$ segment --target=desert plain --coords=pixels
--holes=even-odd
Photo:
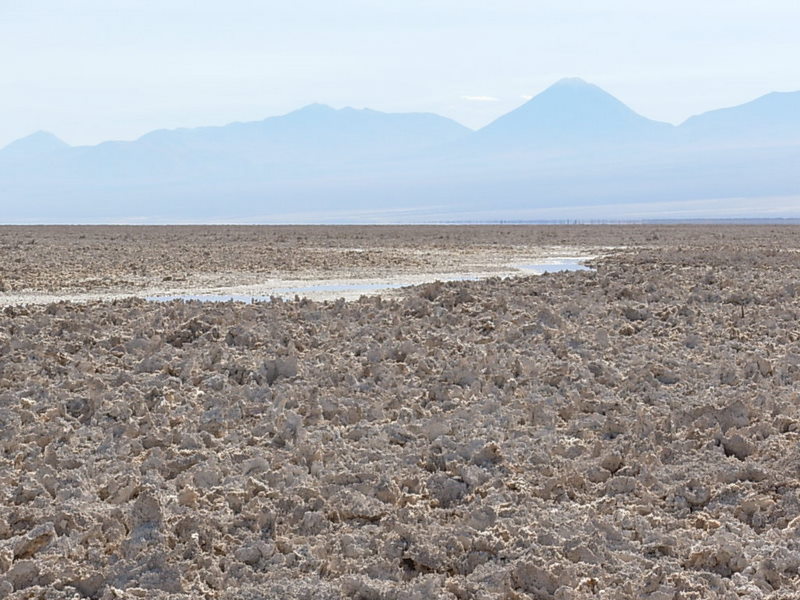
[[[372,227],[0,227],[0,598],[441,599],[790,599],[800,593],[800,227],[769,225]],[[299,294],[254,302],[148,301],[149,295],[265,287],[264,282],[354,281],[419,281],[419,285],[345,299]],[[584,257],[592,269],[532,276],[515,271],[515,266],[561,256]]]

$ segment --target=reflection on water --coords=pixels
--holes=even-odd
[[[214,294],[195,294],[150,296],[145,300],[157,302],[167,302],[175,300],[209,302],[240,302],[244,303],[263,302],[270,302],[272,297],[292,298],[296,295],[326,293],[346,293],[351,294],[375,292],[384,290],[397,289],[415,284],[420,282],[390,283],[341,283],[312,285],[299,287],[269,289],[270,295]],[[562,271],[578,271],[591,269],[575,258],[554,259],[551,263],[513,265],[514,268],[525,274],[532,274],[537,275]],[[472,274],[462,276],[448,276],[442,281],[470,281],[480,279]]]
[[[560,261],[549,263],[515,265],[516,268],[526,273],[539,274],[567,271],[578,271],[591,270],[591,267],[588,267],[577,259],[565,259]]]

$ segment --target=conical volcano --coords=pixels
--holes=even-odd
[[[70,148],[70,146],[51,133],[44,131],[39,131],[17,140],[0,149],[0,156],[12,158],[42,156]]]
[[[499,118],[478,132],[482,142],[498,146],[518,147],[522,146],[539,147],[568,146],[603,143],[653,141],[660,139],[674,127],[669,124],[651,120],[638,114],[599,87],[577,78],[568,78],[559,81],[515,110]]]

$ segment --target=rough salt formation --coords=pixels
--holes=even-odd
[[[790,228],[715,226],[713,233],[700,227],[487,225],[483,226],[449,226],[6,226],[0,226],[0,298],[26,293],[57,293],[136,294],[142,290],[211,288],[259,284],[270,278],[282,280],[324,280],[388,278],[412,274],[495,273],[507,271],[510,265],[542,262],[550,250],[557,256],[572,255],[578,247],[583,255],[602,255],[606,246],[659,247],[695,244],[699,237],[711,241],[734,237],[746,245],[772,244],[775,236],[791,239]]]
[[[585,228],[510,226],[159,226],[0,226],[0,300],[3,294],[17,295],[24,292],[63,293],[136,293],[142,290],[195,289],[259,284],[270,278],[285,280],[324,280],[385,278],[424,273],[483,272],[496,273],[508,270],[510,264],[540,261],[554,245],[562,255],[570,245],[582,245],[598,236]],[[619,244],[642,238],[642,232],[631,230],[632,240],[618,239]]]
[[[657,229],[660,240],[597,261],[597,270],[517,279],[425,285],[396,300],[365,298],[355,302],[276,302],[256,304],[148,303],[141,300],[6,308],[0,314],[0,598],[323,598],[426,599],[506,598],[795,599],[800,575],[800,252],[781,247],[797,240],[797,229],[728,231],[710,228],[694,238],[684,229]]]

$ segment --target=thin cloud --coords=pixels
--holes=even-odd
[[[501,99],[495,97],[489,96],[462,96],[462,99],[469,101],[480,102],[496,102]]]
[[[525,100],[530,100],[534,97],[531,95],[521,95],[521,98]]]

